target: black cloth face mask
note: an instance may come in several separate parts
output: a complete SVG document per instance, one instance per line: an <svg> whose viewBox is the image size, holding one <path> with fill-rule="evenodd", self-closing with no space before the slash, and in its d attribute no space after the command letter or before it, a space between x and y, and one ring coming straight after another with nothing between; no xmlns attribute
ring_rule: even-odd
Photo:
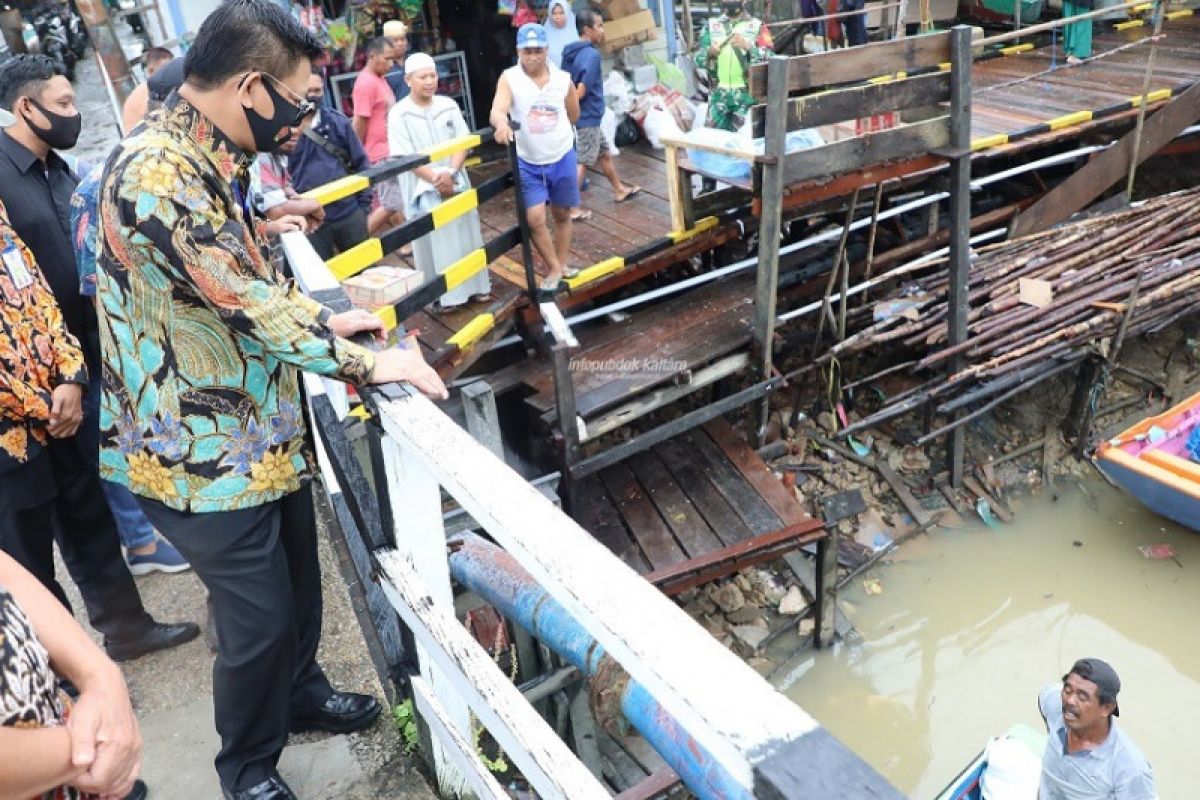
<svg viewBox="0 0 1200 800"><path fill-rule="evenodd" d="M28 97L29 102L44 115L49 122L49 127L42 127L37 124L29 117L25 115L25 121L37 136L50 147L61 150L69 150L75 146L80 135L82 122L81 114L77 112L73 115L67 116L54 113L45 108L35 99Z"/></svg>
<svg viewBox="0 0 1200 800"><path fill-rule="evenodd" d="M307 100L303 101L303 105L293 103L283 97L274 86L276 79L265 73L261 73L263 85L273 104L274 111L271 117L265 117L257 112L253 107L243 107L244 114L251 131L256 153L278 153L290 137L290 131L281 136L281 131L299 126L305 118L313 112L315 106ZM249 77L250 72L242 81Z"/></svg>

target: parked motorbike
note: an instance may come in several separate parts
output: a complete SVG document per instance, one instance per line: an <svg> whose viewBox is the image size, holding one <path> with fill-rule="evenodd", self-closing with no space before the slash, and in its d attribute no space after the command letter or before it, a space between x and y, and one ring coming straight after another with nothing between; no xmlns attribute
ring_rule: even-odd
<svg viewBox="0 0 1200 800"><path fill-rule="evenodd" d="M86 50L89 40L88 30L81 17L71 3L58 0L59 15L65 26L69 45L78 59L82 58Z"/></svg>
<svg viewBox="0 0 1200 800"><path fill-rule="evenodd" d="M66 26L56 7L52 5L43 7L34 14L32 24L40 41L42 53L51 59L69 80L73 81L75 76L75 68L78 57L71 46Z"/></svg>

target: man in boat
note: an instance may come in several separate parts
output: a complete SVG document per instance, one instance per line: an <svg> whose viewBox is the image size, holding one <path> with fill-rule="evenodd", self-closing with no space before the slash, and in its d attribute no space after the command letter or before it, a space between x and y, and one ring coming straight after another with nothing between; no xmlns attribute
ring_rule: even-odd
<svg viewBox="0 0 1200 800"><path fill-rule="evenodd" d="M497 143L506 144L513 138L509 117L520 125L516 143L522 197L534 247L550 268L541 288L555 289L564 278L573 277L578 271L567 266L571 240L571 209L580 206L574 126L580 115L579 97L569 74L550 64L547 58L548 36L544 26L527 22L519 29L517 37L518 64L505 70L498 82L490 116ZM547 202L554 220L553 238L547 224Z"/></svg>
<svg viewBox="0 0 1200 800"><path fill-rule="evenodd" d="M1052 684L1044 688L1039 697L1039 708L1050 734L1045 751L1038 800L1157 800L1153 771L1144 755L1117 723L1120 680L1112 666L1096 657L1077 660L1060 684Z"/></svg>
<svg viewBox="0 0 1200 800"><path fill-rule="evenodd" d="M705 25L700 35L696 57L697 66L707 71L712 86L706 124L711 127L732 131L736 131L743 125L747 111L755 103L748 87L749 66L766 61L773 49L773 41L768 27L745 10L744 0L724 0L722 4L723 14Z"/></svg>

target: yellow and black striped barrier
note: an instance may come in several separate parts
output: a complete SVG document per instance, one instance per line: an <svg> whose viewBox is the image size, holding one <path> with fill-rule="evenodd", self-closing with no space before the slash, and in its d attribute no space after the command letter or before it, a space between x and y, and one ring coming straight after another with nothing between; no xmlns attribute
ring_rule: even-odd
<svg viewBox="0 0 1200 800"><path fill-rule="evenodd" d="M697 221L693 227L682 231L673 231L667 235L646 244L623 256L617 256L607 259L580 271L578 275L563 281L569 291L575 291L621 270L628 264L634 264L670 246L682 243L702 233L716 228L720 221L716 216L710 216ZM447 345L430 361L435 365L443 363L458 353L467 351L490 333L503 317L506 308L502 302L474 318L455 334L447 340Z"/></svg>
<svg viewBox="0 0 1200 800"><path fill-rule="evenodd" d="M513 226L494 238L484 246L465 255L436 277L406 295L392 305L383 307L374 312L382 320L389 331L406 319L419 312L442 295L460 285L521 242L520 228Z"/></svg>
<svg viewBox="0 0 1200 800"><path fill-rule="evenodd" d="M444 201L422 216L409 220L377 237L369 238L327 261L326 265L339 282L353 276L382 259L385 255L446 225L512 186L512 174L507 172Z"/></svg>
<svg viewBox="0 0 1200 800"><path fill-rule="evenodd" d="M1143 96L1138 95L1096 110L1082 110L1063 115L1007 134L998 134L972 139L971 150L977 152L1009 144L1022 139L1104 118L1137 108L1143 101ZM1144 99L1148 103L1154 103L1169 99L1189 89L1194 81L1171 88L1158 89L1147 94Z"/></svg>
<svg viewBox="0 0 1200 800"><path fill-rule="evenodd" d="M1114 29L1122 31L1150 25L1153 25L1153 17L1134 19L1120 22L1114 25ZM1195 14L1195 9L1180 9L1175 11L1164 13L1164 20L1170 21L1190 17ZM1146 9L1152 8L1153 4L1143 4ZM1130 10L1137 11L1144 6L1137 6Z"/></svg>
<svg viewBox="0 0 1200 800"><path fill-rule="evenodd" d="M304 192L299 196L314 200L325 206L366 190L381 182L430 163L478 146L491 138L491 129L480 133L470 134L425 148L412 155L388 158L359 173L347 176Z"/></svg>

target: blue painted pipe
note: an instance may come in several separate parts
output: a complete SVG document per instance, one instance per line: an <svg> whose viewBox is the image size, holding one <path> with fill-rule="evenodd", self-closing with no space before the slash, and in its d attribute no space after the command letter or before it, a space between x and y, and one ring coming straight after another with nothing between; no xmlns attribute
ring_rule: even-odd
<svg viewBox="0 0 1200 800"><path fill-rule="evenodd" d="M496 608L500 613L526 630L586 675L594 675L605 653L603 648L509 553L473 534L465 534L455 539L462 544L451 553L449 561L453 577ZM644 687L631 678L621 698L621 710L628 721L654 748L693 793L703 800L748 800L753 796L721 766ZM713 687L713 691L726 691L730 687Z"/></svg>

